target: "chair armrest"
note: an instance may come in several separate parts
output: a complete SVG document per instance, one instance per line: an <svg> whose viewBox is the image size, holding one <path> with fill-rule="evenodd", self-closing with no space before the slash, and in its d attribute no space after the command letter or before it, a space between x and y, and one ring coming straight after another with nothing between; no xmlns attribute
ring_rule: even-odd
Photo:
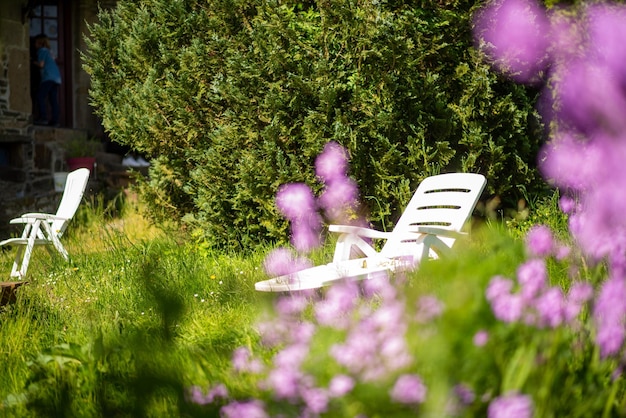
<svg viewBox="0 0 626 418"><path fill-rule="evenodd" d="M51 214L39 213L28 213L22 215L18 218L13 219L9 222L10 224L27 223L31 223L36 220L44 220L48 221L61 220L67 220L67 218Z"/></svg>
<svg viewBox="0 0 626 418"><path fill-rule="evenodd" d="M361 237L377 239L387 239L393 236L390 232L384 232L362 227L346 225L329 225L329 231L338 233L347 234L353 234Z"/></svg>

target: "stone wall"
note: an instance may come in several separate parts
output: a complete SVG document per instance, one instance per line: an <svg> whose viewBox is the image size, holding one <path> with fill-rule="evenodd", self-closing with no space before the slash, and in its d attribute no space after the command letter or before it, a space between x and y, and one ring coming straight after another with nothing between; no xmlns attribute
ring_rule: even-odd
<svg viewBox="0 0 626 418"><path fill-rule="evenodd" d="M2 45L0 52L0 142L2 134L15 135L27 135L32 106L30 95L30 61L28 25L22 22L21 12L23 3L21 0L3 0L0 4L0 38Z"/></svg>

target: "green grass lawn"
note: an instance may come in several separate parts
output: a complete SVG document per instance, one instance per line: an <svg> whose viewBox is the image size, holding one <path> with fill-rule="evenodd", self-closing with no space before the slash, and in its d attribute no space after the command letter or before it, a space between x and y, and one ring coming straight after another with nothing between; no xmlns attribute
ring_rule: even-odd
<svg viewBox="0 0 626 418"><path fill-rule="evenodd" d="M329 399L324 410L310 416L484 416L491 401L502 394L523 393L531 396L536 416L619 416L625 412L623 378L610 379L617 363L600 359L593 343L593 327L588 310L582 311L580 325L546 328L496 321L484 296L489 282L495 274L513 278L525 257L521 232L532 224L531 220L511 222L512 229L491 221L474 231L468 239L459 241L450 257L426 264L406 277L391 278L396 285L392 299L404 305L400 319L387 322L378 332L399 322L406 325L402 335L413 361L403 369L394 369L375 381L339 364L331 354L338 344L347 345L354 333L387 307L385 298L355 297L352 310L336 319L349 318L351 324L342 329L316 320L316 313L325 301L334 299L338 286L306 301L307 305L298 315L276 315L273 308L278 301L299 301L255 292L254 283L265 278L261 264L270 247L247 253L229 253L209 250L188 240L184 230L151 226L135 203L127 203L117 216L108 216L101 203L85 203L63 241L72 258L70 264L38 247L33 254L27 284L18 290L16 302L0 309L0 351L3 370L0 374L0 416L34 417L187 416L220 416L220 408L231 402L262 401L269 416L299 416L309 408L304 391L296 398L282 398L268 387L269 378L292 348L303 348L292 341L300 328L293 326L312 325L315 332L306 345L307 358L298 365L301 389L329 388L334 376L349 376L357 381L352 391L343 396ZM420 406L390 402L390 388L401 373L418 373L428 386L427 398ZM234 372L231 359L235 350L243 346L266 367L262 374ZM549 259L550 282L567 289L572 282L570 264ZM441 315L426 322L415 320L425 296L438 298L443 308ZM282 345L261 344L260 322L287 329ZM190 399L190 388L196 386L204 392L224 384L229 396L208 403ZM564 224L555 211L554 198L535 210L535 218L560 229ZM475 394L471 402L450 412L451 391L461 385L471 387ZM0 266L8 277L14 251L0 252ZM328 246L313 255L316 262L332 257ZM389 360L382 345L376 358L368 366ZM480 332L490 336L483 348L473 341ZM360 347L375 345L373 336L362 341ZM593 271L587 271L582 280L596 280Z"/></svg>
<svg viewBox="0 0 626 418"><path fill-rule="evenodd" d="M154 355L167 355L184 364L188 372L185 378L189 382L203 383L209 378L197 368L186 366L199 361L222 365L229 360L232 350L241 344L250 344L250 328L262 305L253 283L261 278L262 253L230 254L197 252L192 242L184 242L184 234L161 230L149 224L136 207L128 206L123 216L107 219L96 205L86 204L68 230L63 242L72 258L69 264L59 257L51 256L42 248L35 248L28 274L28 285L19 288L17 302L0 311L0 353L4 366L0 378L0 400L24 391L33 373L32 362L48 350L63 344L75 344L85 350L93 350L94 342L99 339L112 350L136 340L136 347L151 356L150 344L169 344L170 348ZM14 251L3 251L0 255L0 264L8 281ZM194 358L201 349L201 359Z"/></svg>

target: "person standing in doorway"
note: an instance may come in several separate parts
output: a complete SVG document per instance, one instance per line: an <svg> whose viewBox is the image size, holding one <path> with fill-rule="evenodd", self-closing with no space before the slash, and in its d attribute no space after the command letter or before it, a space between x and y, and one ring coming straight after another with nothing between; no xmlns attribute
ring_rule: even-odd
<svg viewBox="0 0 626 418"><path fill-rule="evenodd" d="M37 51L37 59L34 64L40 68L41 80L37 94L38 106L39 114L35 124L57 126L59 125L59 112L58 93L61 82L60 72L55 60L51 52L49 40L46 35L42 34L35 37L35 47ZM51 112L51 118L47 119L47 107L49 101Z"/></svg>

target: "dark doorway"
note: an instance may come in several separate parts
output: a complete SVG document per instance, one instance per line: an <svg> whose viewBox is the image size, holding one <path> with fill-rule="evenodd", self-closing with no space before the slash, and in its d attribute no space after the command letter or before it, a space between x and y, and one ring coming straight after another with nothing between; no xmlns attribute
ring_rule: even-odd
<svg viewBox="0 0 626 418"><path fill-rule="evenodd" d="M32 11L30 21L30 43L31 63L35 61L37 56L33 41L37 35L44 34L49 38L51 51L55 58L61 74L62 80L59 92L60 118L59 122L62 127L72 127L72 88L71 59L72 55L70 19L70 2L62 0L38 0ZM39 119L37 107L37 92L39 87L40 77L39 68L31 64L31 97L33 105L33 116L35 120Z"/></svg>

